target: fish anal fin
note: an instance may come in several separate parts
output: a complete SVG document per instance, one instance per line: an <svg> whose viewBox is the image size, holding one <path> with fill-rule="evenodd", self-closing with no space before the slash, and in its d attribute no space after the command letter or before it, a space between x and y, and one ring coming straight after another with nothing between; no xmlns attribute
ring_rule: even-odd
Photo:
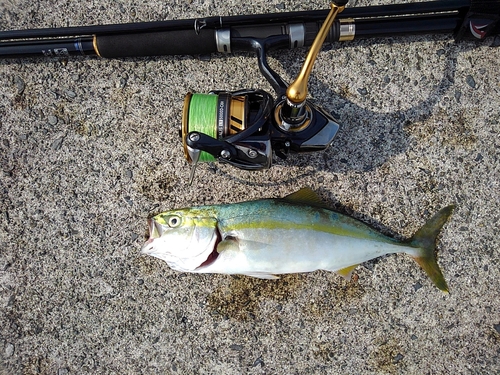
<svg viewBox="0 0 500 375"><path fill-rule="evenodd" d="M256 278L263 279L271 280L275 280L279 279L279 277L275 275L266 273L256 272L254 273L245 273L244 275Z"/></svg>
<svg viewBox="0 0 500 375"><path fill-rule="evenodd" d="M298 203L316 206L319 207L326 207L326 205L320 197L310 188L306 187L299 190L282 198L283 200L288 201L294 203Z"/></svg>
<svg viewBox="0 0 500 375"><path fill-rule="evenodd" d="M354 264L356 265L349 266L342 269L336 270L335 273L336 273L344 278L344 279L349 280L351 279L352 274L354 270L358 265L359 264Z"/></svg>

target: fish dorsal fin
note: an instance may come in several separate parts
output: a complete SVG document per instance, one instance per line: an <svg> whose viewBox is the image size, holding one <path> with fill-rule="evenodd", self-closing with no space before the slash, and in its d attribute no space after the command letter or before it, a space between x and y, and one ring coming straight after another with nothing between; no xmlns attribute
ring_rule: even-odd
<svg viewBox="0 0 500 375"><path fill-rule="evenodd" d="M320 197L310 188L306 187L307 188L302 188L296 192L293 193L284 197L282 199L292 203L297 203L311 205L319 207L327 207Z"/></svg>

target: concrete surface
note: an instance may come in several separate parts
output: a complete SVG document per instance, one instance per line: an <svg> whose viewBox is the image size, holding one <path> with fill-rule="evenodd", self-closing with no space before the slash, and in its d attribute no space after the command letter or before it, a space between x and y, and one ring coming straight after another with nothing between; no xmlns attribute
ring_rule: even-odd
<svg viewBox="0 0 500 375"><path fill-rule="evenodd" d="M333 146L327 152L278 160L270 171L246 172L219 165L201 167L192 186L187 186L188 171L177 134L184 94L215 89L270 88L258 71L255 58L249 55L133 59L110 61L96 59L0 61L0 210L0 373L13 374L487 374L500 374L499 226L499 147L500 89L498 40L456 44L446 35L337 44L321 51L311 79L310 94L321 106L339 115L343 126ZM440 263L451 290L448 296L437 290L413 261L404 255L388 256L359 266L351 283L327 272L286 276L275 282L236 276L180 274L157 259L138 255L145 238L146 218L163 210L196 204L228 203L257 198L282 196L305 186L314 188L331 206L364 220L387 232L410 237L437 209L454 202L458 207L439 238ZM0 5L0 29L10 29L140 21L202 16L327 8L325 2L256 1L128 1L1 0ZM306 50L273 52L271 65L289 81L298 72ZM354 5L367 5L368 1L357 1Z"/></svg>

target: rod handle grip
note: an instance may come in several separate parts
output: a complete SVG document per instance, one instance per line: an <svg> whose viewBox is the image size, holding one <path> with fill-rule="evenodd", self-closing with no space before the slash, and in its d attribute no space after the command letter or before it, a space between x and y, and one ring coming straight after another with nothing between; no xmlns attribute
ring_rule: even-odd
<svg viewBox="0 0 500 375"><path fill-rule="evenodd" d="M94 38L94 47L95 51L99 56L107 58L143 57L152 56L175 55L202 55L217 52L217 48L215 40L215 31L212 29L201 29L197 34L193 28L189 30L181 30L137 33L110 35L96 35Z"/></svg>

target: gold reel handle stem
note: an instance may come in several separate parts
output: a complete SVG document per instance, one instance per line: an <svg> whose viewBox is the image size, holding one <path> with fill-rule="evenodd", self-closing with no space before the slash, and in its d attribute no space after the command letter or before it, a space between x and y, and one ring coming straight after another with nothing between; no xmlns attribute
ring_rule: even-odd
<svg viewBox="0 0 500 375"><path fill-rule="evenodd" d="M289 102L290 103L295 106L301 106L301 104L305 102L308 92L307 86L309 77L318 54L330 30L337 15L344 10L345 6L338 6L330 3L331 9L317 35L310 49L303 66L299 74L292 84L290 84L286 92L286 96Z"/></svg>

